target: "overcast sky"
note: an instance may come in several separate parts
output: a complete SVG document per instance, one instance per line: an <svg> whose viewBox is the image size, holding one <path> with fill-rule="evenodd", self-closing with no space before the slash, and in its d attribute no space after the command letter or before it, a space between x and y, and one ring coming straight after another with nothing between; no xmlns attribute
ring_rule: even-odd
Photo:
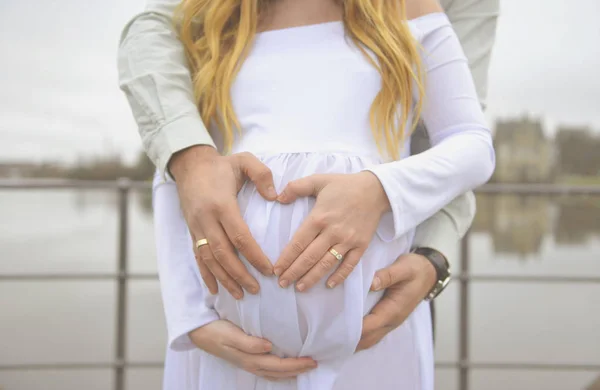
<svg viewBox="0 0 600 390"><path fill-rule="evenodd" d="M0 0L0 160L54 160L74 161L80 156L105 153L110 150L121 152L131 158L140 148L137 130L126 101L117 85L116 52L120 31L129 18L143 9L145 0L112 0L92 1L70 0ZM600 133L600 0L501 0L502 12L490 75L488 115L492 118L520 116L527 113L544 118L550 134L557 124L588 125Z"/></svg>

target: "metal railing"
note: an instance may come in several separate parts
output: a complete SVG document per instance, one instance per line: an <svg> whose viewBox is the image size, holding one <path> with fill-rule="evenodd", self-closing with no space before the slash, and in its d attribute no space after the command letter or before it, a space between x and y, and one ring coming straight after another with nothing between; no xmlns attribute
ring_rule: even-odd
<svg viewBox="0 0 600 390"><path fill-rule="evenodd" d="M132 190L150 189L150 182L135 182L125 179L114 181L29 180L0 180L0 190L94 189L115 191L118 195L118 222L116 227L118 236L117 265L117 273L41 274L0 274L0 281L37 281L94 280L115 280L117 284L116 317L114 361L103 363L18 364L10 365L0 365L0 371L15 370L44 370L113 369L115 375L114 390L123 390L125 386L125 368L162 368L163 362L133 362L126 359L127 304L128 280L153 280L157 278L156 274L128 272L128 260L129 196ZM518 363L478 363L469 361L469 291L471 282L566 283L583 283L600 284L600 277L489 275L469 275L470 254L469 247L469 233L462 239L461 250L460 273L454 277L459 281L459 361L436 362L436 367L459 369L459 390L469 390L469 369L531 370L571 370L600 371L600 364L570 364ZM530 196L600 196L600 186L577 186L542 184L488 184L478 189L476 192L495 195L504 194Z"/></svg>

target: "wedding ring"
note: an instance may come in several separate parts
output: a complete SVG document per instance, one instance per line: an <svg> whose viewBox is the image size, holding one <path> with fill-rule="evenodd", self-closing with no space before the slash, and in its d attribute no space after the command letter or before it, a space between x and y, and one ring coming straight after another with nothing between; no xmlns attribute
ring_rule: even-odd
<svg viewBox="0 0 600 390"><path fill-rule="evenodd" d="M335 249L331 248L330 250L329 248L329 253L331 253L339 262L343 261L343 255L336 251Z"/></svg>
<svg viewBox="0 0 600 390"><path fill-rule="evenodd" d="M201 239L197 241L196 244L195 243L197 249L205 245L208 245L208 240L206 239Z"/></svg>

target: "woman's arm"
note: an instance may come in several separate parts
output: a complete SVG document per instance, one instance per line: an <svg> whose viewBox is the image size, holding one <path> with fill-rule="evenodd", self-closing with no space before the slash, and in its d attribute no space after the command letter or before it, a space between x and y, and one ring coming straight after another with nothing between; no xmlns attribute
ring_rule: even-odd
<svg viewBox="0 0 600 390"><path fill-rule="evenodd" d="M488 73L491 56L495 40L497 22L499 14L499 0L440 0L442 5L456 33L468 60L480 103L484 109L487 95ZM422 223L417 226L413 243L414 247L428 247L436 249L446 257L451 265L456 264L455 256L459 254L459 246L460 240L472 224L476 211L474 194L470 191L456 198L449 204ZM411 150L414 154L421 152L430 146L423 126L419 126L412 138Z"/></svg>
<svg viewBox="0 0 600 390"><path fill-rule="evenodd" d="M213 298L201 284L192 249L192 243L184 220L181 214L177 192L173 182L159 183L160 179L156 179L153 192L155 234L156 238L159 276L168 332L169 357L173 359L175 351L183 351L199 348L253 374L274 380L293 378L316 367L316 362L309 358L282 358L271 354L272 344L267 340L245 334L242 329L225 320L220 320L213 306Z"/></svg>
<svg viewBox="0 0 600 390"><path fill-rule="evenodd" d="M427 266L418 267L430 261L411 253L403 255L390 266L376 273L380 289L386 289L385 295L365 319L359 349L366 348L379 342L384 337L403 323L407 317L421 301L423 296L431 290L431 282L421 282L427 280ZM499 8L499 0L442 0L442 4L467 56L481 105L485 108L488 69L495 37ZM435 249L443 254L451 265L455 265L459 251L460 240L471 225L475 214L475 197L471 191L460 196L422 223L417 226L413 243L414 247L427 247ZM422 152L430 145L415 150L415 135L410 149L414 153ZM419 270L411 277L406 276L410 274L405 271L405 266Z"/></svg>
<svg viewBox="0 0 600 390"><path fill-rule="evenodd" d="M433 147L421 153L401 160L373 167L368 170L377 176L383 187L390 202L392 213L384 218L393 218L393 224L382 224L394 229L380 229L379 233L384 239L391 240L401 236L427 219L459 195L484 183L492 176L495 162L491 133L486 124L466 58L459 41L446 16L438 12L427 18L415 19L414 26L422 36L423 64L426 73L425 86L425 96L422 117Z"/></svg>
<svg viewBox="0 0 600 390"><path fill-rule="evenodd" d="M162 182L156 177L153 192L154 221L158 268L165 315L167 326L169 347L176 350L186 350L196 348L188 336L188 332L220 319L213 306L213 297L203 288L198 270L195 261L192 244L187 227L180 210L177 189L172 181Z"/></svg>
<svg viewBox="0 0 600 390"><path fill-rule="evenodd" d="M459 42L444 13L434 13L410 22L422 44L424 65L426 72L425 99L422 116L428 131L433 147L425 152L398 161L371 167L364 172L352 175L315 175L290 182L278 198L281 203L289 203L302 196L316 196L316 203L308 218L300 227L275 264L275 273L280 276L280 283L283 287L295 281L299 290L308 289L333 268L338 268L326 283L331 287L338 285L348 277L366 249L376 229L383 240L391 240L401 236L417 226L460 195L486 182L493 172L495 161L491 133L485 122L466 59ZM344 257L340 265L328 251L332 247Z"/></svg>

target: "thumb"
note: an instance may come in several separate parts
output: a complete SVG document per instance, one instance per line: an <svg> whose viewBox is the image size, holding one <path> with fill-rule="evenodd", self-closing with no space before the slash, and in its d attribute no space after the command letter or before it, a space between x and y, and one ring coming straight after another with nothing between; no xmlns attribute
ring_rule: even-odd
<svg viewBox="0 0 600 390"><path fill-rule="evenodd" d="M261 196L266 199L273 201L278 197L274 185L272 171L254 155L250 153L241 153L237 155L239 167L242 172L249 180L253 182Z"/></svg>
<svg viewBox="0 0 600 390"><path fill-rule="evenodd" d="M412 268L410 265L410 261L407 261L410 254L400 256L392 265L377 271L372 282L371 287L371 291L378 291L389 288L391 286L400 282L404 282L412 278L413 272Z"/></svg>
<svg viewBox="0 0 600 390"><path fill-rule="evenodd" d="M282 192L277 198L278 201L282 203L291 203L300 197L317 196L318 194L328 182L328 175L320 174L316 174L295 180L289 182Z"/></svg>
<svg viewBox="0 0 600 390"><path fill-rule="evenodd" d="M268 341L262 338L251 336L245 333L239 328L236 329L232 329L230 335L230 339L228 343L230 347L234 348L242 352L250 354L263 354L272 351L272 344Z"/></svg>
<svg viewBox="0 0 600 390"><path fill-rule="evenodd" d="M361 337L365 337L369 334L373 332L386 326L389 320L380 312L379 313L370 313L366 315L363 319L362 332Z"/></svg>

